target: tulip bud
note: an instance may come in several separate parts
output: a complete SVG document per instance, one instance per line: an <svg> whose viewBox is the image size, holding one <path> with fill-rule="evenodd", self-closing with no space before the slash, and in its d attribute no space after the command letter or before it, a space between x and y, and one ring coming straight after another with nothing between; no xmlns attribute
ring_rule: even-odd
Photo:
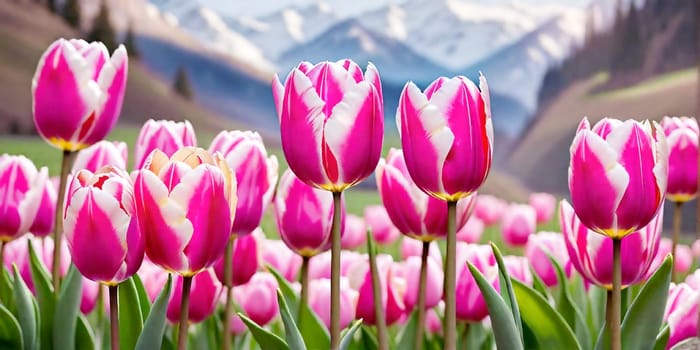
<svg viewBox="0 0 700 350"><path fill-rule="evenodd" d="M326 251L311 258L309 262L309 268L308 275L310 280L319 279L331 279L331 251ZM341 276L347 276L348 271L349 271L354 263L364 263L364 255L353 251L341 250L340 271Z"/></svg>
<svg viewBox="0 0 700 350"><path fill-rule="evenodd" d="M666 349L670 349L679 342L697 335L698 313L698 302L699 292L684 283L676 285L672 283L669 289L669 293L664 314L664 321L667 322L670 329L670 334Z"/></svg>
<svg viewBox="0 0 700 350"><path fill-rule="evenodd" d="M37 237L45 237L52 233L54 229L57 198L57 189L53 182L50 179L44 183L43 189L38 210L34 221L29 229L32 234Z"/></svg>
<svg viewBox="0 0 700 350"><path fill-rule="evenodd" d="M495 259L490 247L483 245L473 245L457 242L457 280L455 294L456 292L456 315L457 319L471 322L478 322L484 319L488 314L488 308L481 292L467 265L467 261L474 265L485 277L488 282L497 290L499 290L499 283L498 270Z"/></svg>
<svg viewBox="0 0 700 350"><path fill-rule="evenodd" d="M401 259L406 260L412 256L416 256L421 257L422 253L422 249L424 242L419 241L408 237L403 237L401 244ZM442 268L442 262L443 258L438 245L436 244L430 244L429 251L429 258L433 259L438 265L438 266Z"/></svg>
<svg viewBox="0 0 700 350"><path fill-rule="evenodd" d="M214 273L211 269L207 269L192 277L188 313L188 321L194 323L198 323L203 321L213 313L216 307L219 296L222 290L222 285L218 282ZM170 296L167 309L166 316L170 322L175 323L179 321L181 306L181 301L183 285L183 276L178 276L174 282L174 289Z"/></svg>
<svg viewBox="0 0 700 350"><path fill-rule="evenodd" d="M567 275L570 275L571 268L563 236L559 233L551 232L540 232L536 234L531 235L526 247L525 254L533 269L542 280L549 287L557 285L558 278L555 268L550 259L550 256L554 258Z"/></svg>
<svg viewBox="0 0 700 350"><path fill-rule="evenodd" d="M484 223L480 219L475 216L473 216L468 219L466 223L456 234L457 240L462 241L466 243L478 243L480 240L484 230Z"/></svg>
<svg viewBox="0 0 700 350"><path fill-rule="evenodd" d="M38 132L49 144L66 151L77 151L100 141L112 130L120 114L126 85L128 58L125 48L121 45L110 57L106 47L100 42L88 43L82 40L73 40L58 39L49 46L40 59L32 83L32 105L34 121Z"/></svg>
<svg viewBox="0 0 700 350"><path fill-rule="evenodd" d="M235 286L247 283L256 272L260 265L261 259L258 248L257 238L253 235L247 235L236 238L233 243L232 260L232 278L233 286ZM224 257L222 256L214 265L214 270L219 281L224 285Z"/></svg>
<svg viewBox="0 0 700 350"><path fill-rule="evenodd" d="M165 156L170 157L182 148L196 146L196 137L192 126L189 121L180 122L176 122L168 120L157 120L149 119L143 126L140 131L135 146L135 154L134 165L136 169L141 169L144 165L151 152L157 149L161 151Z"/></svg>
<svg viewBox="0 0 700 350"><path fill-rule="evenodd" d="M420 286L420 280L421 258L416 256L412 256L405 260L404 265L404 276L406 283L406 291L404 295L404 302L407 311L413 310L417 305ZM443 286L443 271L433 259L427 259L427 277L425 287L425 308L429 309L437 305L442 300Z"/></svg>
<svg viewBox="0 0 700 350"><path fill-rule="evenodd" d="M382 309L384 312L386 324L390 325L398 321L403 315L405 311L404 298L405 288L405 280L396 276L396 272L391 256L380 254L376 258L382 304ZM371 325L376 324L376 318L373 295L372 278L369 267L369 262L354 264L348 274L349 286L358 292L358 298L356 310L356 318L363 318L363 323Z"/></svg>
<svg viewBox="0 0 700 350"><path fill-rule="evenodd" d="M697 195L698 149L698 124L696 118L680 117L667 117L662 118L661 125L664 131L668 144L669 153L668 184L666 196L670 201L681 203L691 200Z"/></svg>
<svg viewBox="0 0 700 350"><path fill-rule="evenodd" d="M367 238L367 227L364 219L353 214L346 214L345 225L341 239L341 248L343 249L352 250L365 245Z"/></svg>
<svg viewBox="0 0 700 350"><path fill-rule="evenodd" d="M74 173L84 169L94 173L99 169L105 166L112 166L119 169L126 169L128 153L127 150L127 146L125 142L112 142L103 140L98 142L91 146L79 152L72 167Z"/></svg>
<svg viewBox="0 0 700 350"><path fill-rule="evenodd" d="M279 309L276 292L278 285L274 277L270 273L260 272L255 274L247 284L234 288L234 294L239 304L242 308L246 316L261 326L267 325L271 321L279 314Z"/></svg>
<svg viewBox="0 0 700 350"><path fill-rule="evenodd" d="M0 208L0 241L8 242L28 232L37 219L38 214L42 204L48 180L48 169L44 166L38 171L32 162L24 156L18 156L4 155L0 160ZM41 215L46 215L46 211L42 211Z"/></svg>
<svg viewBox="0 0 700 350"><path fill-rule="evenodd" d="M309 284L309 306L319 317L329 330L331 318L330 315L330 279L319 279L317 280L311 280ZM343 329L351 323L355 317L355 310L358 294L355 290L349 288L347 278L341 278L340 300L340 328Z"/></svg>
<svg viewBox="0 0 700 350"><path fill-rule="evenodd" d="M380 205L372 205L366 207L364 211L364 218L365 222L370 229L374 239L379 245L389 245L396 241L400 234L400 232L393 224L385 208Z"/></svg>
<svg viewBox="0 0 700 350"><path fill-rule="evenodd" d="M503 258L506 269L511 278L514 278L522 282L527 285L533 285L533 278L532 274L530 270L530 264L526 257L518 256L505 256Z"/></svg>
<svg viewBox="0 0 700 350"><path fill-rule="evenodd" d="M509 206L506 202L494 196L481 194L477 197L474 212L474 216L483 221L485 226L490 226L495 224L500 221L505 210Z"/></svg>
<svg viewBox="0 0 700 350"><path fill-rule="evenodd" d="M535 211L531 206L524 204L511 204L503 215L501 225L501 229L504 241L511 246L523 246L527 244L529 236L535 232L536 226L536 215Z"/></svg>
<svg viewBox="0 0 700 350"><path fill-rule="evenodd" d="M549 222L552 218L554 214L556 205L556 197L548 193L532 193L529 197L529 203L534 209L536 213L537 223L540 224Z"/></svg>
<svg viewBox="0 0 700 350"><path fill-rule="evenodd" d="M280 240L265 240L264 243L261 243L262 257L265 264L269 264L283 275L290 282L295 281L298 273L302 264L302 258L293 251L288 248L287 244Z"/></svg>

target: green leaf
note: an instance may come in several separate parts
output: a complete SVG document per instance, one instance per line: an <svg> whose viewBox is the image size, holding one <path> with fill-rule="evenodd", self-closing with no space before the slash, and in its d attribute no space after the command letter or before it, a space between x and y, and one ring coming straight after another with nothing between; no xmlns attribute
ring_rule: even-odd
<svg viewBox="0 0 700 350"><path fill-rule="evenodd" d="M592 338L595 342L598 338L597 330L604 328L605 316L605 311L607 295L607 290L593 285L588 292L588 299L590 300L588 304L588 312L587 321L592 334L590 334L596 338Z"/></svg>
<svg viewBox="0 0 700 350"><path fill-rule="evenodd" d="M522 343L523 339L522 340L523 335L522 324L518 321L521 319L520 314L519 308L514 295L511 279L509 275L501 253L497 246L492 242L490 244L497 262L498 266L499 274L502 279L505 283L500 285L502 286L505 285L505 289L508 296L508 300L510 304L510 308L519 334L521 343Z"/></svg>
<svg viewBox="0 0 700 350"><path fill-rule="evenodd" d="M40 313L39 322L39 342L42 349L49 350L53 348L53 342L52 338L53 332L53 324L56 305L57 300L49 274L43 263L37 256L32 243L28 241L28 248L31 274L37 301Z"/></svg>
<svg viewBox="0 0 700 350"><path fill-rule="evenodd" d="M534 290L538 292L540 295L546 299L549 299L550 295L549 290L546 285L536 272L531 268L531 273L533 280L533 286Z"/></svg>
<svg viewBox="0 0 700 350"><path fill-rule="evenodd" d="M360 348L366 350L378 350L378 342L376 336L371 332L367 326L361 326L361 339Z"/></svg>
<svg viewBox="0 0 700 350"><path fill-rule="evenodd" d="M246 325L249 330L262 349L268 350L286 350L290 349L288 345L278 336L258 325L253 321L241 313L237 313L241 319Z"/></svg>
<svg viewBox="0 0 700 350"><path fill-rule="evenodd" d="M120 349L133 349L143 328L143 320L141 312L140 300L138 294L133 278L129 278L117 286L118 292L119 337Z"/></svg>
<svg viewBox="0 0 700 350"><path fill-rule="evenodd" d="M354 322L347 330L342 336L340 341L339 350L347 350L352 342L357 329L359 329L362 324L362 319L359 319Z"/></svg>
<svg viewBox="0 0 700 350"><path fill-rule="evenodd" d="M148 315L150 311L151 303L142 281L138 274L134 274L131 278L135 284L136 290L138 295L142 318L145 320Z"/></svg>
<svg viewBox="0 0 700 350"><path fill-rule="evenodd" d="M515 295L521 310L521 316L524 323L526 323L535 336L540 348L545 349L582 349L576 338L572 330L564 320L554 309L538 292L531 288L516 280L513 280L513 286ZM494 332L496 327L494 324Z"/></svg>
<svg viewBox="0 0 700 350"><path fill-rule="evenodd" d="M54 349L61 350L71 350L75 349L75 333L77 320L79 313L82 291L82 276L72 263L65 278L62 282L55 311L53 329L53 341Z"/></svg>
<svg viewBox="0 0 700 350"><path fill-rule="evenodd" d="M167 306L170 295L172 284L172 275L169 275L165 286L154 302L147 317L142 331L137 341L135 349L138 350L144 350L161 349L164 334L166 325L166 316Z"/></svg>
<svg viewBox="0 0 700 350"><path fill-rule="evenodd" d="M290 350L306 350L306 347L302 339L301 335L297 326L293 318L290 313L286 303L282 295L281 291L277 288L277 296L279 308L280 315L282 319L284 325L285 331L285 338Z"/></svg>
<svg viewBox="0 0 700 350"><path fill-rule="evenodd" d="M0 304L0 348L5 349L24 349L23 341L23 337L19 322L17 320L12 314L4 305Z"/></svg>
<svg viewBox="0 0 700 350"><path fill-rule="evenodd" d="M513 349L511 350L523 349L522 340L516 324L516 320L514 320L510 309L498 293L485 278L478 269L468 262L468 267L476 282L486 302L488 308L497 347L501 349Z"/></svg>
<svg viewBox="0 0 700 350"><path fill-rule="evenodd" d="M560 296L559 296L557 304L557 310L574 332L578 342L583 349L590 349L592 345L591 342L591 336L585 320L583 314L574 302L567 285L567 278L562 268L558 262L553 256L549 255L550 261L555 268L557 276Z"/></svg>
<svg viewBox="0 0 700 350"><path fill-rule="evenodd" d="M95 341L93 332L86 318L82 314L78 318L76 329L76 349L95 349Z"/></svg>
<svg viewBox="0 0 700 350"><path fill-rule="evenodd" d="M485 329L482 323L466 323L464 326L468 328L463 331L467 333L464 335L463 340L466 344L466 349L481 349L488 339L489 331Z"/></svg>
<svg viewBox="0 0 700 350"><path fill-rule="evenodd" d="M20 275L16 265L13 264L14 282L14 296L16 304L18 320L22 331L23 337L24 349L34 349L38 348L37 342L37 321L32 296L24 281Z"/></svg>
<svg viewBox="0 0 700 350"><path fill-rule="evenodd" d="M653 350L665 350L667 344L670 337L670 327L667 325L665 325L657 336L656 339Z"/></svg>
<svg viewBox="0 0 700 350"><path fill-rule="evenodd" d="M5 269L4 264L1 264L0 269L0 300L5 307L14 314L15 314L16 309L12 278L10 277L9 272Z"/></svg>
<svg viewBox="0 0 700 350"><path fill-rule="evenodd" d="M621 328L622 344L622 349L652 349L663 321L663 315L666 303L673 264L673 260L669 254L655 273L646 283L630 306L623 320Z"/></svg>
<svg viewBox="0 0 700 350"><path fill-rule="evenodd" d="M418 317L417 307L411 314L408 320L403 327L399 334L398 338L399 340L396 347L398 349L415 349L415 345Z"/></svg>

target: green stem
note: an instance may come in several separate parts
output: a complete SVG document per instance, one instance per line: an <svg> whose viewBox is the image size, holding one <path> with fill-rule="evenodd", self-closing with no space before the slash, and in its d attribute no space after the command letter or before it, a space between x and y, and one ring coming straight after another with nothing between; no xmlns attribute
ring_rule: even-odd
<svg viewBox="0 0 700 350"><path fill-rule="evenodd" d="M607 306L611 310L608 310L609 322L611 341L611 350L621 350L621 331L620 327L621 319L621 239L613 239L613 287L610 300Z"/></svg>
<svg viewBox="0 0 700 350"><path fill-rule="evenodd" d="M59 187L57 195L57 199L55 215L55 222L53 235L54 245L52 271L53 287L56 294L59 294L60 280L61 242L63 230L63 214L64 210L63 205L65 197L67 178L76 156L77 156L78 152L63 150L61 169L59 181Z"/></svg>
<svg viewBox="0 0 700 350"><path fill-rule="evenodd" d="M674 265L676 264L676 260L677 248L680 240L680 236L682 217L682 208L683 202L676 202L674 207L673 218L673 232L672 249L672 253ZM675 267L672 270L672 282L677 282L677 273Z"/></svg>
<svg viewBox="0 0 700 350"><path fill-rule="evenodd" d="M109 286L110 312L110 322L111 350L119 350L119 335L118 312L118 284L113 286Z"/></svg>
<svg viewBox="0 0 700 350"><path fill-rule="evenodd" d="M300 280L301 288L300 299L300 303L298 313L298 324L301 325L303 312L302 311L304 307L308 305L308 269L310 258L303 255L302 259L302 263L300 273Z"/></svg>
<svg viewBox="0 0 700 350"><path fill-rule="evenodd" d="M4 269L4 254L6 243L5 241L0 241L0 265L1 263Z"/></svg>
<svg viewBox="0 0 700 350"><path fill-rule="evenodd" d="M414 346L415 350L421 350L423 347L423 338L425 326L425 299L427 279L427 267L430 242L423 242L422 248L421 263L419 282L419 290L417 308L417 325Z"/></svg>
<svg viewBox="0 0 700 350"><path fill-rule="evenodd" d="M469 347L468 340L469 333L470 327L470 323L468 322L464 322L464 327L462 333L462 350L468 350L468 345Z"/></svg>
<svg viewBox="0 0 700 350"><path fill-rule="evenodd" d="M367 238L369 261L372 285L373 299L375 315L375 325L377 329L378 349L381 350L389 350L388 341L388 334L383 304L381 289L382 287L380 281L376 260L376 252L373 245L373 240L368 230Z"/></svg>
<svg viewBox="0 0 700 350"><path fill-rule="evenodd" d="M232 279L233 267L233 247L236 237L235 235L231 235L228 241L224 255L224 284L226 288L226 292L225 313L223 327L223 350L230 350L232 346L230 332L229 332L231 320L233 316L233 309L231 303L233 297L232 293L233 283Z"/></svg>
<svg viewBox="0 0 700 350"><path fill-rule="evenodd" d="M332 232L331 239L332 243L331 248L331 345L331 350L338 350L340 343L340 261L341 239L340 235L341 203L342 192L332 192L334 205Z"/></svg>
<svg viewBox="0 0 700 350"><path fill-rule="evenodd" d="M456 276L456 211L457 201L447 201L448 211L448 226L446 250L446 257L444 273L444 294L445 306L444 327L445 341L444 350L456 350L456 298L455 294Z"/></svg>
<svg viewBox="0 0 700 350"><path fill-rule="evenodd" d="M187 347L188 323L188 316L190 300L189 299L192 281L193 276L183 276L182 296L181 300L180 317L178 331L178 350L185 350Z"/></svg>

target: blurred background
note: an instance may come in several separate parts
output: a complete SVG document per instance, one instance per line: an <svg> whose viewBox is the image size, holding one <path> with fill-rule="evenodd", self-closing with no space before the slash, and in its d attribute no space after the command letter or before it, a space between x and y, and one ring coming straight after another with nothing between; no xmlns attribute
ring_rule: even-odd
<svg viewBox="0 0 700 350"><path fill-rule="evenodd" d="M269 83L275 73L284 79L291 68L303 59L313 62L350 57L363 67L371 60L379 69L384 89L387 131L386 148L399 145L394 119L399 93L408 79L423 87L440 75L464 75L474 79L481 71L489 80L496 137L494 169L484 190L510 200L525 200L528 191L546 191L567 196L568 149L578 123L584 115L595 121L605 116L657 120L666 115L698 115L698 73L700 37L700 0L314 0L1 0L0 9L0 153L26 153L39 165L48 165L53 174L57 173L60 151L52 152L35 135L31 113L31 79L42 51L57 37L78 37L105 42L111 49L124 42L130 54L129 80L120 125L109 138L126 140L132 146L141 124L148 119L189 119L195 127L201 145L205 147L218 130L239 128L260 130L272 152L280 154L278 123ZM695 218L686 215L689 230ZM686 205L689 214L695 210L694 205ZM377 202L379 197L370 195L369 202Z"/></svg>

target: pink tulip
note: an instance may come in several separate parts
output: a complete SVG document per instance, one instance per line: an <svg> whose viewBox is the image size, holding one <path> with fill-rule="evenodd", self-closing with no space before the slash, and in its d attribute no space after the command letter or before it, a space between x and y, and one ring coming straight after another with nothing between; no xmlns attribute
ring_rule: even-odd
<svg viewBox="0 0 700 350"><path fill-rule="evenodd" d="M700 240L695 240L691 246L691 252L693 256L693 257L697 258L700 257Z"/></svg>
<svg viewBox="0 0 700 350"><path fill-rule="evenodd" d="M401 151L391 148L386 160L381 160L377 168L377 184L380 195L389 216L396 227L405 235L423 241L430 241L447 236L447 206L443 200L429 196L420 190L412 179ZM476 196L472 195L457 203L457 230L465 224L474 205Z"/></svg>
<svg viewBox="0 0 700 350"><path fill-rule="evenodd" d="M283 275L290 282L295 281L302 263L302 257L294 253L282 240L265 240L260 249L262 250L262 257L265 264L269 264Z"/></svg>
<svg viewBox="0 0 700 350"><path fill-rule="evenodd" d="M412 82L407 83L402 91L397 112L397 123L408 170L417 186L430 195L448 201L455 201L465 197L476 191L484 182L490 170L493 150L493 130L488 86L485 78L481 75L479 88L470 80L462 76L451 78L439 77L423 92Z"/></svg>
<svg viewBox="0 0 700 350"><path fill-rule="evenodd" d="M218 282L212 269L206 269L192 278L191 292L189 302L188 320L192 323L198 323L204 320L214 312L223 286ZM183 276L178 276L174 282L174 287L169 300L166 315L169 321L173 323L178 323L180 315L183 280Z"/></svg>
<svg viewBox="0 0 700 350"><path fill-rule="evenodd" d="M697 269L692 273L687 276L685 280L685 283L691 287L692 289L700 291L700 269Z"/></svg>
<svg viewBox="0 0 700 350"><path fill-rule="evenodd" d="M591 129L588 120L584 118L580 125L571 147L571 160L569 168L569 186L574 210L584 225L599 233L619 239L647 225L657 213L664 199L668 170L668 147L662 130L659 124L646 122L642 123L632 120L622 121L605 118L599 122Z"/></svg>
<svg viewBox="0 0 700 350"><path fill-rule="evenodd" d="M365 245L367 238L366 234L367 230L367 227L364 219L353 214L347 214L346 216L345 225L341 239L341 245L342 249L352 250Z"/></svg>
<svg viewBox="0 0 700 350"><path fill-rule="evenodd" d="M158 149L168 157L170 157L182 148L196 146L197 141L194 130L189 121L178 122L167 120L157 120L149 119L143 126L140 131L135 146L135 154L134 165L136 169L141 169L144 165L147 159L153 150Z"/></svg>
<svg viewBox="0 0 700 350"><path fill-rule="evenodd" d="M426 323L425 327L428 334L442 334L442 321L435 310L431 309L426 312Z"/></svg>
<svg viewBox="0 0 700 350"><path fill-rule="evenodd" d="M405 281L396 276L396 268L390 255L379 254L376 258L379 279L380 291L385 318L387 326L396 323L402 317L405 311L404 299L405 287ZM373 298L373 290L369 265L367 260L363 263L355 264L349 272L348 276L350 287L358 292L358 298L356 310L356 318L362 318L364 324L372 325L376 325L376 317Z"/></svg>
<svg viewBox="0 0 700 350"><path fill-rule="evenodd" d="M146 257L143 262L141 267L137 273L142 281L145 290L152 304L164 288L167 281L168 273L153 263ZM171 297L173 293L171 290Z"/></svg>
<svg viewBox="0 0 700 350"><path fill-rule="evenodd" d="M356 63L346 59L336 62L324 62L314 65L304 62L290 72L283 86L276 75L272 83L272 90L280 121L282 149L291 169L304 183L335 192L339 192L363 180L373 172L380 157L384 127L383 99L380 78L375 66L369 63L364 74Z"/></svg>
<svg viewBox="0 0 700 350"><path fill-rule="evenodd" d="M127 145L125 142L112 142L103 140L98 142L87 148L79 152L76 158L72 168L74 172L84 169L94 173L99 169L107 165L122 169L126 169L127 165L127 156L128 158Z"/></svg>
<svg viewBox="0 0 700 350"><path fill-rule="evenodd" d="M238 198L235 218L233 222L232 233L243 235L250 233L259 226L265 210L271 201L278 175L278 165L277 158L273 155L268 158L267 152L260 135L256 132L235 130L237 131L222 131L214 138L209 149L212 154L217 151L221 153L229 166L235 173L238 186L237 192Z"/></svg>
<svg viewBox="0 0 700 350"><path fill-rule="evenodd" d="M526 257L518 256L507 256L503 257L506 268L511 278L514 278L522 282L527 285L533 285L533 278L532 274L530 270L530 264Z"/></svg>
<svg viewBox="0 0 700 350"><path fill-rule="evenodd" d="M681 203L691 200L697 195L698 149L698 124L696 118L680 117L663 117L661 124L668 143L669 155L668 184L666 196L670 201Z"/></svg>
<svg viewBox="0 0 700 350"><path fill-rule="evenodd" d="M279 314L276 291L278 287L277 282L270 273L260 272L255 274L247 284L234 288L234 294L245 315L255 322L260 326L264 326L274 319Z"/></svg>
<svg viewBox="0 0 700 350"><path fill-rule="evenodd" d="M475 216L473 216L468 219L466 223L456 234L457 240L462 241L466 243L478 243L480 240L484 230L484 223L480 219Z"/></svg>
<svg viewBox="0 0 700 350"><path fill-rule="evenodd" d="M567 200L562 200L560 204L560 221L569 257L573 266L586 281L604 288L612 288L612 238L597 233L584 226ZM623 238L621 242L621 260L622 286L626 286L636 284L648 277L656 268L651 269L652 263L658 253L662 224L662 216L658 215L645 227Z"/></svg>
<svg viewBox="0 0 700 350"><path fill-rule="evenodd" d="M232 281L234 286L241 285L247 283L256 272L260 266L261 258L258 248L257 238L254 235L238 236L233 243L232 263ZM224 257L222 256L214 265L214 270L219 281L224 285Z"/></svg>
<svg viewBox="0 0 700 350"><path fill-rule="evenodd" d="M557 285L557 276L555 268L550 259L550 256L554 258L567 275L570 275L571 268L564 238L561 233L549 232L540 232L536 234L531 235L526 247L525 254L533 269L546 285L550 287Z"/></svg>
<svg viewBox="0 0 700 350"><path fill-rule="evenodd" d="M128 58L126 51L122 45L114 52L111 59L105 46L100 42L88 43L82 40L72 40L58 39L49 46L40 59L32 83L33 110L34 122L38 132L47 142L60 149L70 151L77 151L100 141L112 130L120 114L127 80Z"/></svg>
<svg viewBox="0 0 700 350"><path fill-rule="evenodd" d="M665 349L670 349L676 344L686 339L693 337L697 335L698 314L698 302L699 292L684 283L676 285L672 283L670 288L665 310L664 315L664 321L668 322L670 330L670 336Z"/></svg>
<svg viewBox="0 0 700 350"><path fill-rule="evenodd" d="M246 332L247 331L247 327L236 313L233 313L231 317L231 322L229 322L230 326L229 332L234 335L240 335Z"/></svg>
<svg viewBox="0 0 700 350"><path fill-rule="evenodd" d="M94 173L87 170L81 170L73 177L68 190L64 214L64 232L73 261L81 274L91 280L109 285L115 285L125 280L138 271L144 256L144 240L134 216L134 201L132 184L125 172L107 165Z"/></svg>
<svg viewBox="0 0 700 350"><path fill-rule="evenodd" d="M330 241L333 213L333 199L331 193L307 185L294 175L289 169L282 174L274 202L275 216L281 239L296 253L302 256L310 257L330 248ZM344 213L341 213L341 222L344 222Z"/></svg>
<svg viewBox="0 0 700 350"><path fill-rule="evenodd" d="M474 215L477 218L483 221L485 226L490 226L495 224L500 221L505 210L509 206L506 202L492 195L479 194L476 200Z"/></svg>
<svg viewBox="0 0 700 350"><path fill-rule="evenodd" d="M408 312L417 306L420 283L421 257L413 256L405 260L404 265L404 276L406 283L406 291L404 295L404 303ZM427 278L425 286L425 308L429 309L437 305L442 300L443 286L443 271L433 259L427 259Z"/></svg>
<svg viewBox="0 0 700 350"><path fill-rule="evenodd" d="M497 290L499 290L499 283L498 270L494 256L490 247L485 245L475 245L457 242L457 257L456 261L458 266L456 290L456 315L458 320L473 322L478 322L484 319L488 314L488 309L482 294L475 281L466 263L469 262L475 266L486 278L489 283Z"/></svg>
<svg viewBox="0 0 700 350"><path fill-rule="evenodd" d="M676 253L674 257L674 270L680 274L688 273L693 262L693 255L690 247L679 243L676 248ZM663 261L667 255L672 253L672 246L673 244L671 239L666 237L661 237L658 246L658 250L654 256L647 274L649 278L663 262Z"/></svg>
<svg viewBox="0 0 700 350"><path fill-rule="evenodd" d="M231 219L234 215L236 203L236 187L235 178L219 154L212 156L202 149L186 148L175 153L170 159L163 153L158 150L154 151L146 162L144 168L138 171L134 188L136 215L140 231L145 237L146 253L152 262L167 270L186 276L192 276L212 265L222 255L230 235Z"/></svg>
<svg viewBox="0 0 700 350"><path fill-rule="evenodd" d="M409 257L414 256L421 257L422 251L423 242L407 237L403 237L401 244L401 258L406 261ZM442 268L442 262L443 258L438 245L436 244L430 244L429 253L429 258L433 259L438 265L438 266Z"/></svg>
<svg viewBox="0 0 700 350"><path fill-rule="evenodd" d="M400 231L393 224L385 208L379 205L366 206L364 212L364 220L371 230L374 240L380 245L389 245L394 243L400 235Z"/></svg>
<svg viewBox="0 0 700 350"><path fill-rule="evenodd" d="M57 188L50 179L44 184L39 206L35 219L29 229L32 234L37 237L45 237L52 233L54 229L57 197Z"/></svg>
<svg viewBox="0 0 700 350"><path fill-rule="evenodd" d="M317 255L310 259L308 275L310 280L319 279L330 279L331 275L331 255L330 250ZM347 274L352 265L356 263L363 263L365 258L362 254L353 251L341 250L341 263L340 272L341 276L347 276Z"/></svg>
<svg viewBox="0 0 700 350"><path fill-rule="evenodd" d="M552 218L554 214L556 205L556 197L548 193L532 193L529 197L529 203L534 209L536 213L537 223L541 224L549 222Z"/></svg>
<svg viewBox="0 0 700 350"><path fill-rule="evenodd" d="M530 205L522 204L511 204L503 215L501 220L501 229L504 241L511 246L522 246L526 245L531 234L535 233L536 225L536 212Z"/></svg>
<svg viewBox="0 0 700 350"><path fill-rule="evenodd" d="M316 280L311 280L309 284L309 306L319 317L329 330L330 328L330 279L318 279ZM352 322L355 317L355 309L357 301L357 292L349 287L347 279L341 279L340 300L340 328L344 329Z"/></svg>
<svg viewBox="0 0 700 350"><path fill-rule="evenodd" d="M6 155L0 159L0 241L7 242L17 238L22 235L28 233L30 229L37 219L37 214L47 215L40 210L48 180L48 169L44 166L38 171L32 162L24 156L16 156Z"/></svg>

